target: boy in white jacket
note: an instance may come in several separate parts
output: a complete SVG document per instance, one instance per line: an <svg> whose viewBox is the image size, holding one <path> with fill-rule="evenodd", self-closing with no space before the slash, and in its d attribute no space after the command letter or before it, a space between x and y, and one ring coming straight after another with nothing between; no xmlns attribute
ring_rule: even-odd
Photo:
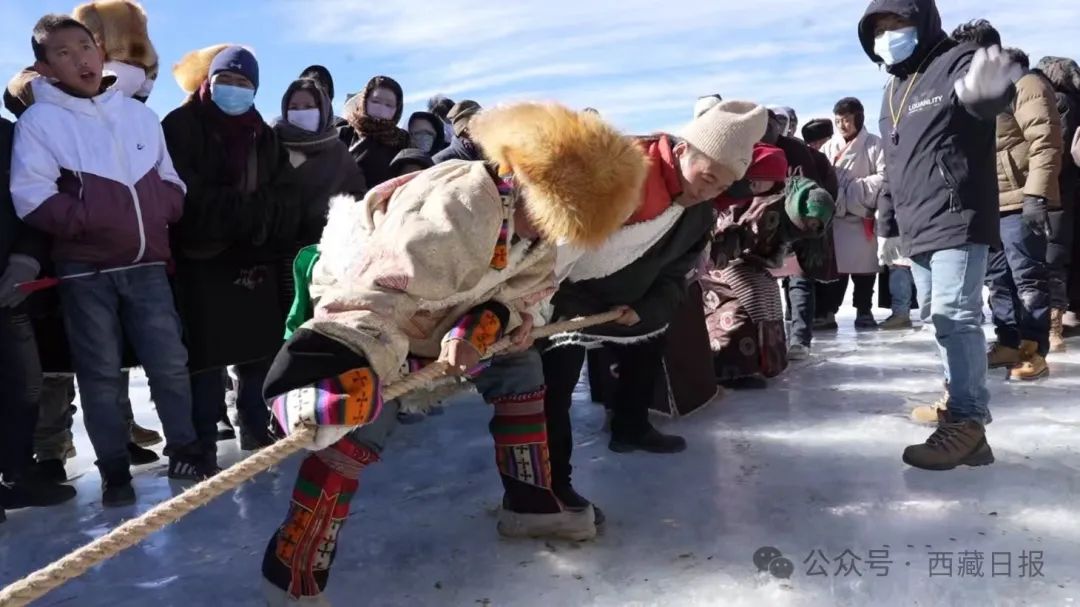
<svg viewBox="0 0 1080 607"><path fill-rule="evenodd" d="M165 268L171 257L167 227L181 217L185 187L173 168L157 116L143 104L128 97L115 87L103 90L104 55L86 26L64 15L46 15L34 27L32 42L39 77L32 82L35 103L22 115L16 126L10 188L18 216L31 226L50 235L68 339L82 398L84 417L103 480L104 506L130 505L135 499L129 468L129 427L117 402L122 390L122 336L128 339L145 369L166 436L170 478L196 480L214 473L216 468L204 458L193 431L186 351Z"/></svg>

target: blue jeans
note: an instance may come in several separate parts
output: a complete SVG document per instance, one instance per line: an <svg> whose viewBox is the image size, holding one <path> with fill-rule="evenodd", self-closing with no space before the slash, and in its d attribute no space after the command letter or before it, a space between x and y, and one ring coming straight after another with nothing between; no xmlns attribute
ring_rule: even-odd
<svg viewBox="0 0 1080 607"><path fill-rule="evenodd" d="M1003 250L994 252L990 257L986 279L990 290L990 303L998 341L1003 346L1018 348L1022 340L1038 343L1038 352L1044 357L1049 351L1050 305L1050 271L1046 262L1047 236L1034 234L1023 222L1020 213L1002 216L1000 221Z"/></svg>
<svg viewBox="0 0 1080 607"><path fill-rule="evenodd" d="M17 480L33 460L33 439L37 413L36 409L41 395L42 375L34 332L29 318L24 314L0 307L0 384L4 392L0 399L0 475L6 481Z"/></svg>
<svg viewBox="0 0 1080 607"><path fill-rule="evenodd" d="M236 405L240 424L240 431L254 439L262 441L269 440L270 412L261 392L272 360L266 360L236 365L235 369L238 380ZM206 452L216 452L217 423L221 418L225 403L226 386L228 379L225 369L219 368L199 372L191 375L191 387L193 399L193 421L198 438Z"/></svg>
<svg viewBox="0 0 1080 607"><path fill-rule="evenodd" d="M797 343L809 347L812 341L813 333L813 324L815 316L815 292L816 288L814 279L792 276L787 280L787 291L792 324L789 339L790 344Z"/></svg>
<svg viewBox="0 0 1080 607"><path fill-rule="evenodd" d="M891 298L891 309L894 316L909 318L914 287L911 268L904 266L890 266L889 271L889 290Z"/></svg>
<svg viewBox="0 0 1080 607"><path fill-rule="evenodd" d="M121 403L123 338L127 337L148 377L150 390L165 434L167 454L191 447L196 441L192 420L191 394L187 366L187 352L181 337L181 326L164 266L148 265L112 272L94 273L94 268L83 264L63 263L56 266L59 276L68 276L85 273L90 275L62 279L59 289L65 325L78 385L86 427L100 467L104 469L127 463L130 428Z"/></svg>
<svg viewBox="0 0 1080 607"><path fill-rule="evenodd" d="M974 419L985 425L991 421L989 409L989 392L986 386L987 364L986 340L981 327L982 284L986 271L989 247L985 245L967 245L960 248L942 250L913 256L911 271L917 291L921 317L924 323L933 323L942 360L949 394L948 410L955 420Z"/></svg>

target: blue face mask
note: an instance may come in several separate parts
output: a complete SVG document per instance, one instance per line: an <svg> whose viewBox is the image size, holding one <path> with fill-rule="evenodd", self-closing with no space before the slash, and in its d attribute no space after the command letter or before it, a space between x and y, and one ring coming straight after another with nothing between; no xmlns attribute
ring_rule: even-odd
<svg viewBox="0 0 1080 607"><path fill-rule="evenodd" d="M892 31L887 31L876 37L874 44L874 52L888 67L901 63L913 55L918 45L917 27L911 26Z"/></svg>
<svg viewBox="0 0 1080 607"><path fill-rule="evenodd" d="M223 84L211 83L211 97L215 104L226 114L232 116L237 116L243 114L249 110L253 105L255 93L254 89L247 88Z"/></svg>

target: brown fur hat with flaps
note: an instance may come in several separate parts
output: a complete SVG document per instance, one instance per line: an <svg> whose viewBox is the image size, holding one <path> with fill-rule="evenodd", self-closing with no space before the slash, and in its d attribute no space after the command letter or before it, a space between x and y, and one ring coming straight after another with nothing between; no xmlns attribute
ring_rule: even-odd
<svg viewBox="0 0 1080 607"><path fill-rule="evenodd" d="M228 44L218 44L186 53L173 67L173 75L181 89L189 94L196 92L208 76L211 63L218 53L232 45Z"/></svg>
<svg viewBox="0 0 1080 607"><path fill-rule="evenodd" d="M72 13L72 17L87 27L93 34L97 43L105 52L108 60L122 62L143 67L150 79L156 79L158 72L158 55L149 38L146 13L138 3L128 0L96 0L76 7Z"/></svg>
<svg viewBox="0 0 1080 607"><path fill-rule="evenodd" d="M643 184L648 168L648 159L632 139L623 135L594 114L573 111L557 104L522 103L483 111L471 121L470 128L473 140L480 146L488 159L498 164L502 172L512 171L516 182L521 185L528 214L542 234L549 239L586 247L598 246L621 227L641 202Z"/></svg>

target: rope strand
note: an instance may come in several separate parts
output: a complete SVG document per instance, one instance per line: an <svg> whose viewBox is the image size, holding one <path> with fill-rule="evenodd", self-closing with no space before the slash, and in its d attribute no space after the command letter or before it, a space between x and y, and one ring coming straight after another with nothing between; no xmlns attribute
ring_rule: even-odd
<svg viewBox="0 0 1080 607"><path fill-rule="evenodd" d="M175 497L157 505L142 515L124 523L99 538L4 588L0 593L0 607L23 607L120 552L137 544L153 533L178 520L223 494L232 490L304 448L314 438L314 427L305 427L212 477L197 484ZM384 398L391 401L447 374L449 367L445 362L438 361L414 373L410 374L384 388ZM613 321L623 315L621 311L610 311L597 315L573 319L536 328L532 334L538 338L579 330ZM510 338L504 338L489 348L489 357L511 348Z"/></svg>

